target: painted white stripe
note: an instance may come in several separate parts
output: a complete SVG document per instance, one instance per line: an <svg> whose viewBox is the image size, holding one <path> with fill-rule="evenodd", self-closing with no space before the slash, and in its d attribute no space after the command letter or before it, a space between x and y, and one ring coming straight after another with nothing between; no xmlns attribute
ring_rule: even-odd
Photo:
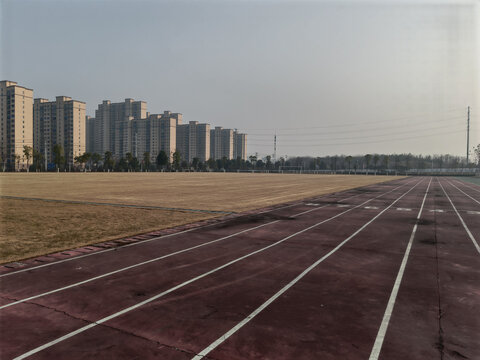
<svg viewBox="0 0 480 360"><path fill-rule="evenodd" d="M480 201L479 201L468 194L466 193L455 185L455 184L452 183L447 181L447 183L448 183L454 187L468 197L477 203L480 204Z"/></svg>
<svg viewBox="0 0 480 360"><path fill-rule="evenodd" d="M179 254L189 251L227 239L246 232L260 228L264 226L279 222L281 220L276 220L264 224L241 231L221 238L204 243L185 249L181 250L145 261L122 268L106 273L56 289L22 299L0 306L0 310L12 306L62 291L94 281L103 278L128 270ZM327 207L328 205L326 205L298 213L291 216L293 218ZM343 199L344 201L351 197Z"/></svg>
<svg viewBox="0 0 480 360"><path fill-rule="evenodd" d="M377 360L380 354L380 353L393 310L399 289L404 273L412 245L427 196L432 181L431 177L426 191L412 231L408 244L393 287L380 327L378 332L370 355L369 360Z"/></svg>
<svg viewBox="0 0 480 360"><path fill-rule="evenodd" d="M446 196L453 208L460 220L469 237L473 243L479 254L480 254L480 247L479 245L472 234L459 213L456 208L452 201L448 195L440 181L438 179L438 182Z"/></svg>
<svg viewBox="0 0 480 360"><path fill-rule="evenodd" d="M462 181L456 179L454 180L461 184L477 192L480 192L480 189L474 187L469 185L466 183Z"/></svg>
<svg viewBox="0 0 480 360"><path fill-rule="evenodd" d="M418 182L409 190L403 194L360 228L329 252L316 261L281 289L236 325L192 358L192 360L198 360L202 359L213 350L230 337L254 318L279 297L297 283L305 276L322 262L341 248L342 246L353 238L362 231L375 220L416 187L421 182Z"/></svg>
<svg viewBox="0 0 480 360"><path fill-rule="evenodd" d="M3 277L14 275L24 272L59 264L70 261L77 260L83 258L108 252L117 250L118 251L122 249L151 242L156 240L163 239L176 236L187 233L193 231L220 224L230 220L226 220L221 222L209 224L182 231L175 233L164 235L141 241L121 246L122 247L111 248L107 249L65 259L61 260L55 261L51 263L44 264L15 271L0 275L0 278ZM274 209L263 211L255 214L261 214L265 213L272 212L295 206L302 205L302 203L295 203ZM89 246L96 246L93 244Z"/></svg>
<svg viewBox="0 0 480 360"><path fill-rule="evenodd" d="M405 185L404 184L385 193L381 194L345 211L288 236L263 248L257 250L231 261L211 270L175 286L145 300L108 316L56 339L29 351L13 359L16 360L21 360L67 339L77 335L91 328L117 317L136 309L144 305L154 301L172 292L214 273L240 261L278 245L296 236L343 215L377 198L385 195ZM423 181L419 180L413 187L392 203L389 207L416 187L416 186Z"/></svg>

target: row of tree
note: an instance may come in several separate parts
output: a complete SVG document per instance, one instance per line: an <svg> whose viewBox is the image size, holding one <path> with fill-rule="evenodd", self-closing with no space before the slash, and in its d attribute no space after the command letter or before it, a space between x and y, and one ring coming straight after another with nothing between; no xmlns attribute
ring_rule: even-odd
<svg viewBox="0 0 480 360"><path fill-rule="evenodd" d="M153 162L149 152L145 152L142 158L138 159L130 153L119 159L115 159L112 153L107 151L103 156L97 153L85 153L79 156L75 157L73 170L68 164L62 146L57 144L53 149L53 161L56 171L158 171L226 171L249 170L322 170L336 171L341 170L355 171L366 169L377 171L387 171L392 170L401 172L411 169L442 169L469 168L480 167L480 143L474 150L474 162L467 163L464 157L449 155L437 155L429 156L406 154L370 154L353 156L349 155L340 155L320 157L282 157L275 162L270 155L260 159L257 155L250 155L247 161L240 158L234 159L210 159L205 162L195 157L190 163L182 158L182 154L177 151L169 156L162 150ZM27 170L38 171L45 171L45 161L43 154L29 146L23 146L23 156L16 154L15 159L18 168L22 160L26 161Z"/></svg>
<svg viewBox="0 0 480 360"><path fill-rule="evenodd" d="M474 149L474 161L471 161L467 164L465 157L449 155L414 155L410 153L400 154L369 154L358 156L350 156L340 155L320 157L294 157L285 162L285 166L300 168L307 170L353 170L368 169L380 171L391 170L403 171L413 169L447 169L470 168L480 167L480 144ZM284 160L280 158L280 163Z"/></svg>

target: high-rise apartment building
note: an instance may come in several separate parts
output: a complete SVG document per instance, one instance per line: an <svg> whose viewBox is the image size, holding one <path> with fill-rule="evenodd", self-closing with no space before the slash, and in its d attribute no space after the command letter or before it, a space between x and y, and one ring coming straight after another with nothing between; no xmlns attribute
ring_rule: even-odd
<svg viewBox="0 0 480 360"><path fill-rule="evenodd" d="M235 149L236 140L235 142L237 132L231 129L224 129L221 127L215 127L215 129L211 131L211 157L216 160L225 158L229 160L237 158L237 153Z"/></svg>
<svg viewBox="0 0 480 360"><path fill-rule="evenodd" d="M132 99L125 99L124 103L112 103L108 100L103 101L98 107L95 113L94 132L95 136L94 141L94 151L103 155L106 151L110 151L117 159L127 152L128 145L125 143L125 139L124 131L130 127L129 122L133 119L145 119L147 116L147 104L143 101L135 101Z"/></svg>
<svg viewBox="0 0 480 360"><path fill-rule="evenodd" d="M150 154L153 160L156 158L160 151L164 151L172 162L172 156L176 149L177 126L181 125L182 119L182 114L176 113L171 113L170 111L166 111L162 114L153 114L148 117L150 121Z"/></svg>
<svg viewBox="0 0 480 360"><path fill-rule="evenodd" d="M207 161L210 157L210 124L201 124L197 121L191 121L187 124L182 124L177 126L176 141L176 147L182 156L182 160L189 162L196 158L203 162Z"/></svg>
<svg viewBox="0 0 480 360"><path fill-rule="evenodd" d="M247 155L246 134L240 133L236 131L234 131L233 136L233 158L235 159L239 158L243 160L247 160Z"/></svg>
<svg viewBox="0 0 480 360"><path fill-rule="evenodd" d="M33 110L34 140L34 148L43 154L48 163L54 163L54 145L61 145L64 151L65 165L71 168L74 164L74 158L86 152L86 133L85 124L86 120L85 111L85 103L65 96L57 96L55 101L50 102L46 99L38 98L34 100Z"/></svg>
<svg viewBox="0 0 480 360"><path fill-rule="evenodd" d="M24 156L24 146L33 146L33 90L17 85L17 83L12 81L0 81L0 151L2 168L14 170L26 169L27 161Z"/></svg>
<svg viewBox="0 0 480 360"><path fill-rule="evenodd" d="M116 152L116 156L125 157L126 153L130 153L139 160L143 159L143 154L150 151L150 141L151 123L148 118L142 119L134 119L133 117L129 117L123 127L121 134L123 137L123 145L121 149L121 153Z"/></svg>
<svg viewBox="0 0 480 360"><path fill-rule="evenodd" d="M121 153L116 153L120 157L125 157L126 154L129 153L141 160L145 152L149 152L151 161L154 162L160 151L165 151L171 162L173 153L176 149L176 136L177 124L181 124L182 118L182 114L166 111L162 114L147 114L147 117L143 119L136 119L132 117L128 117L123 125L122 130L118 137L122 137L123 145L121 149Z"/></svg>

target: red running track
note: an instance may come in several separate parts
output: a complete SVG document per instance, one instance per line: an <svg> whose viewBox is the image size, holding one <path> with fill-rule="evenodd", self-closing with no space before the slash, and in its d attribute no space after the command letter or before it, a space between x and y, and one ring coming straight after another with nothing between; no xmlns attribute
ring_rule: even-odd
<svg viewBox="0 0 480 360"><path fill-rule="evenodd" d="M453 179L414 177L310 199L268 212L250 215L107 252L0 275L0 359L202 359L480 359L480 247L480 187Z"/></svg>

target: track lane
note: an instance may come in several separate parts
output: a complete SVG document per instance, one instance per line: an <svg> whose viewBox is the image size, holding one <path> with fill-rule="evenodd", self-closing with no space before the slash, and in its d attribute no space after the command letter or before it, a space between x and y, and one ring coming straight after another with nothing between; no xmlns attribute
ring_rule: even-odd
<svg viewBox="0 0 480 360"><path fill-rule="evenodd" d="M480 200L478 200L472 196L472 192L469 193L467 189L457 186L450 181L446 180L442 180L444 188L451 198L455 207L471 234L477 244L480 244ZM450 208L454 213L455 211L451 206ZM467 209L462 211L465 207Z"/></svg>
<svg viewBox="0 0 480 360"><path fill-rule="evenodd" d="M385 340L380 359L421 359L432 358L445 359L480 358L480 344L477 336L480 332L480 322L476 316L480 311L480 263L478 254L455 213L444 211L452 207L440 185L441 181L446 191L446 180L435 181L433 188L433 207L444 212L427 213L425 221L430 222L434 225L420 232L418 240L413 245L411 258L392 318L392 323Z"/></svg>
<svg viewBox="0 0 480 360"><path fill-rule="evenodd" d="M477 185L472 183L468 183L464 181L459 180L455 178L451 180L455 181L458 185L459 184L472 190L476 193L480 193L480 185Z"/></svg>
<svg viewBox="0 0 480 360"><path fill-rule="evenodd" d="M453 209L459 220L465 231L478 253L479 255L480 253L480 246L477 240L467 225L464 220L464 218L459 212L456 205L454 203L442 184L442 183L439 179L438 182L445 196ZM462 199L464 203L464 205L467 199L465 198L460 198L461 201ZM462 206L465 207L465 205Z"/></svg>
<svg viewBox="0 0 480 360"><path fill-rule="evenodd" d="M374 211L374 209L370 209L373 211ZM47 353L48 353L48 352L47 351Z"/></svg>
<svg viewBox="0 0 480 360"><path fill-rule="evenodd" d="M413 243L422 218L424 207L430 188L432 181L431 177L419 210L405 252L392 289L390 295L378 332L369 357L369 360L378 360L388 328L390 324L391 317L394 310L399 290L401 286L405 271L410 255Z"/></svg>
<svg viewBox="0 0 480 360"><path fill-rule="evenodd" d="M460 192L464 195L472 200L477 204L480 205L480 200L471 194L467 193L470 191L467 189L462 189L458 186L453 183L453 182L446 180L446 183L451 186L455 188L456 190Z"/></svg>

